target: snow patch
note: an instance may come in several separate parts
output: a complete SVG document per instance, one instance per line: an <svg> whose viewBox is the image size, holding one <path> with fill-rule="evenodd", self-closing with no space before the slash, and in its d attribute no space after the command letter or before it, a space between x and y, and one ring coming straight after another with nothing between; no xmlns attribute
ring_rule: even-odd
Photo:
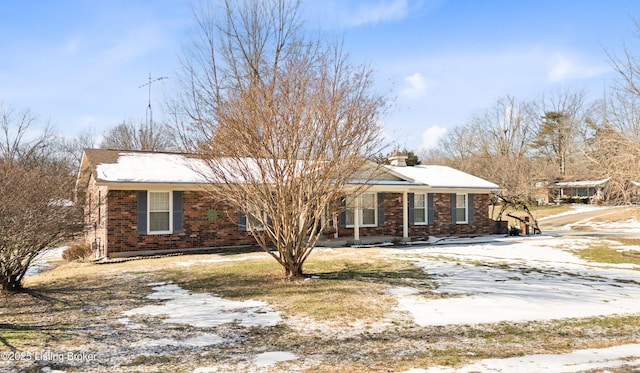
<svg viewBox="0 0 640 373"><path fill-rule="evenodd" d="M201 293L193 294L174 284L166 284L153 287L153 293L148 296L149 299L166 300L166 303L158 305L150 305L141 307L123 312L125 316L143 315L160 316L168 316L162 321L165 323L186 324L196 327L214 327L222 325L235 323L244 327L260 327L276 325L282 321L280 314L272 310L265 302L249 300L245 301L239 301L227 300L217 296Z"/></svg>
<svg viewBox="0 0 640 373"><path fill-rule="evenodd" d="M152 339L144 339L131 344L131 347L146 348L174 346L188 348L196 348L205 347L218 344L225 342L223 338L216 334L205 334L203 335L180 340L170 338Z"/></svg>
<svg viewBox="0 0 640 373"><path fill-rule="evenodd" d="M408 287L391 289L392 294L398 298L398 309L409 312L414 318L416 323L423 326L434 325L470 324L509 321L528 321L621 314L640 314L640 271L620 269L614 266L583 261L561 247L574 248L587 246L590 240L586 239L559 240L555 239L539 239L531 241L464 246L431 247L399 250L394 252L412 256L404 257L420 266L440 283L437 292L452 296L447 298L429 299L419 296L419 289Z"/></svg>
<svg viewBox="0 0 640 373"><path fill-rule="evenodd" d="M628 365L634 366L640 364L640 358L635 358L640 350L640 344L629 344L605 348L579 350L564 354L549 354L529 355L503 359L487 359L459 368L455 368L440 366L432 367L428 369L414 369L406 371L406 373L453 373L490 372L580 372L606 368L616 368Z"/></svg>
<svg viewBox="0 0 640 373"><path fill-rule="evenodd" d="M254 364L259 367L265 367L274 365L279 362L288 361L297 359L296 355L290 352L280 351L275 351L271 352L267 352L257 355L254 360Z"/></svg>
<svg viewBox="0 0 640 373"><path fill-rule="evenodd" d="M588 227L596 231L618 232L623 233L636 231L636 232L640 231L640 222L634 217L626 220L611 222L593 222L589 219L582 221L565 225L562 229L570 230L574 227Z"/></svg>
<svg viewBox="0 0 640 373"><path fill-rule="evenodd" d="M570 210L560 213L552 215L547 216L537 219L539 221L543 221L549 219L570 215L605 209L611 209L611 207L598 206L594 205L578 204L572 204Z"/></svg>
<svg viewBox="0 0 640 373"><path fill-rule="evenodd" d="M53 262L61 261L63 252L69 247L67 246L63 246L54 248L47 249L40 253L32 262L29 266L25 275L25 277L35 275L35 274L49 270L55 267Z"/></svg>

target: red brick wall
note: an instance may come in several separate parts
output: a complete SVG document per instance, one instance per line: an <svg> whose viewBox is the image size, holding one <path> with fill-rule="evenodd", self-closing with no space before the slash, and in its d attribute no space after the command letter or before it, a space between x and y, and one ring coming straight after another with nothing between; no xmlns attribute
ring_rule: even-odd
<svg viewBox="0 0 640 373"><path fill-rule="evenodd" d="M496 222L489 217L489 206L490 202L488 194L474 194L473 201L473 207L474 214L472 223L468 224L451 224L451 194L446 193L434 194L434 224L428 227L428 234L434 236L459 235L488 234L496 233Z"/></svg>
<svg viewBox="0 0 640 373"><path fill-rule="evenodd" d="M176 251L200 248L210 248L228 246L255 245L255 240L249 232L239 230L237 222L238 216L237 211L227 206L214 205L204 192L183 191L183 228L181 232L170 234L139 234L137 227L137 191L110 190L106 196L106 206L100 209L104 215L100 220L108 225L104 242L109 256L116 256L120 253L130 255L140 252L160 250L172 250ZM474 218L472 224L451 224L451 194L434 194L434 204L435 222L431 225L409 225L409 236L418 238L429 236L484 234L495 233L496 223L488 217L489 197L485 194L474 194ZM360 236L387 236L402 237L403 224L402 193L385 193L384 204L384 225L380 227L360 227ZM353 236L353 228L339 228L339 237ZM206 211L215 207L219 216L214 220L209 222ZM95 211L89 218L97 219ZM96 193L90 192L91 198L95 198Z"/></svg>
<svg viewBox="0 0 640 373"><path fill-rule="evenodd" d="M420 238L430 236L466 235L479 234L491 234L496 232L496 222L489 218L489 196L485 194L474 194L473 202L474 206L474 216L472 224L451 224L451 193L434 193L434 223L427 225L409 225L409 237ZM402 193L385 193L384 206L384 226L378 227L360 227L360 237L371 236L387 236L402 237L403 229ZM338 233L340 237L353 236L353 228L340 227Z"/></svg>
<svg viewBox="0 0 640 373"><path fill-rule="evenodd" d="M189 191L183 191L183 228L181 232L170 234L155 234L151 235L139 234L137 228L137 191L130 191L110 190L108 196L108 222L109 226L107 234L108 250L112 257L115 253L156 250L173 250L177 251L188 249L246 245L255 244L255 240L248 232L239 230L237 222L238 216L237 211L223 206L215 206L219 217L210 222L207 217L207 212L213 205L204 193Z"/></svg>

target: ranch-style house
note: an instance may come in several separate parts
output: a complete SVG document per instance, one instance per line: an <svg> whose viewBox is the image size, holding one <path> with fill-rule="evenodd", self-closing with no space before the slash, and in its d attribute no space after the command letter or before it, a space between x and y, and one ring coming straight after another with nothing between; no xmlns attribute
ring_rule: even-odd
<svg viewBox="0 0 640 373"><path fill-rule="evenodd" d="M200 160L194 155L178 153L128 151L104 149L86 149L83 154L77 180L77 203L84 205L85 237L95 250L96 256L109 258L220 249L255 245L248 219L241 212L219 203L215 204L203 187L209 182L194 167ZM355 195L346 186L344 208L336 216L328 217L335 227L331 239L324 240L322 244L379 242L386 240L412 241L426 239L430 236L482 235L502 232L507 227L489 218L490 194L499 191L499 186L485 180L449 167L428 165L406 166L404 156L391 157L391 165L386 166Z"/></svg>

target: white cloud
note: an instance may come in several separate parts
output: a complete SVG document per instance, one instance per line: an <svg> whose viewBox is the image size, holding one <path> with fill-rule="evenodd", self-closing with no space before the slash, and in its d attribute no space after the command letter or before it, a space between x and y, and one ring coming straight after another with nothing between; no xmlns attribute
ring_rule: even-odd
<svg viewBox="0 0 640 373"><path fill-rule="evenodd" d="M419 73L415 73L411 75L404 78L405 86L401 93L405 96L412 97L417 97L422 95L426 91L427 85L425 77Z"/></svg>
<svg viewBox="0 0 640 373"><path fill-rule="evenodd" d="M355 27L370 24L401 20L407 16L412 6L409 0L379 0L375 1L369 0L362 0L349 2L338 0L332 1L310 2L313 14L323 13L327 14L327 18L335 20L340 27ZM416 6L421 6L419 2ZM328 26L325 22L323 26Z"/></svg>
<svg viewBox="0 0 640 373"><path fill-rule="evenodd" d="M408 13L408 4L406 0L392 0L390 1L380 1L373 4L361 5L352 19L354 25L360 25L370 23L375 23L393 20L403 19Z"/></svg>
<svg viewBox="0 0 640 373"><path fill-rule="evenodd" d="M440 139L446 135L447 129L437 125L433 125L422 133L422 149L427 150L433 149L437 147Z"/></svg>
<svg viewBox="0 0 640 373"><path fill-rule="evenodd" d="M557 82L570 79L581 79L594 77L611 71L610 67L606 65L589 65L577 57L572 58L559 54L557 54L553 59L551 68L548 73L548 79L552 82Z"/></svg>

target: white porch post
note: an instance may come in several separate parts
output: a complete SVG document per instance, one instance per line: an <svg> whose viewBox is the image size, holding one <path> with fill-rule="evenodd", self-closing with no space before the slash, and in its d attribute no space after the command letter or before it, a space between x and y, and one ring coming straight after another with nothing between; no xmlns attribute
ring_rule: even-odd
<svg viewBox="0 0 640 373"><path fill-rule="evenodd" d="M408 192L404 191L402 194L403 210L403 237L404 241L407 241L409 236L408 233L408 224L409 220L408 215Z"/></svg>
<svg viewBox="0 0 640 373"><path fill-rule="evenodd" d="M359 229L360 205L359 200L359 196L354 197L354 240L357 244L360 240Z"/></svg>

